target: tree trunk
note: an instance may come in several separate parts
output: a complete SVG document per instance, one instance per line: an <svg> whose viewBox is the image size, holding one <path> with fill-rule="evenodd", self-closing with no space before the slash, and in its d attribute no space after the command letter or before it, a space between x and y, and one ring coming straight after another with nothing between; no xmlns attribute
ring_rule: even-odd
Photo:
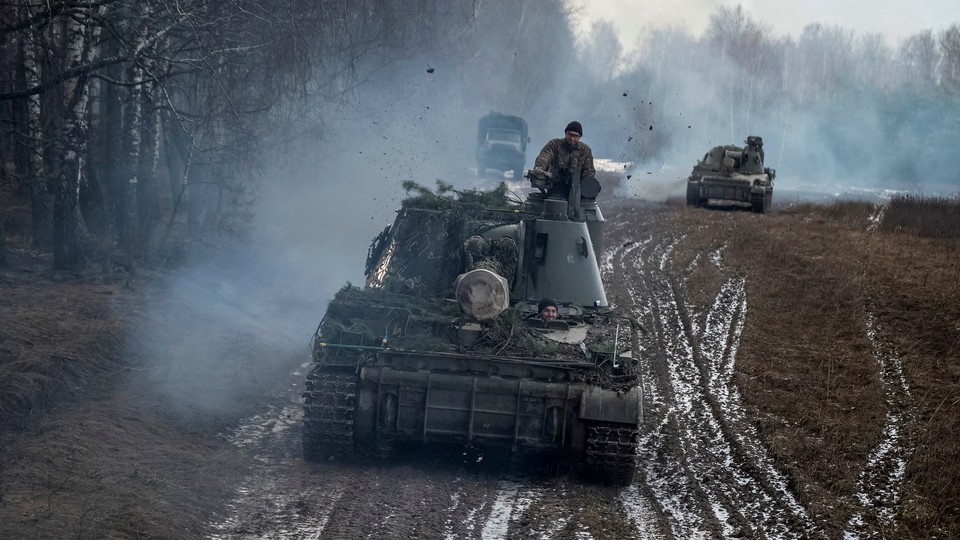
<svg viewBox="0 0 960 540"><path fill-rule="evenodd" d="M163 117L164 121L161 131L164 142L163 147L167 165L170 198L173 202L173 210L175 213L178 200L182 198L182 192L185 188L186 174L189 146L186 135L178 123L173 112L167 111Z"/></svg>
<svg viewBox="0 0 960 540"><path fill-rule="evenodd" d="M82 239L83 227L79 205L79 196L83 167L83 162L87 149L86 113L89 97L86 88L87 78L85 74L76 79L65 81L62 87L64 110L63 120L65 152L56 183L54 206L54 269L68 269L78 267L83 259ZM99 26L89 27L69 17L66 21L63 37L66 42L65 69L71 69L91 59L94 55L94 45L98 39Z"/></svg>
<svg viewBox="0 0 960 540"><path fill-rule="evenodd" d="M158 105L158 92L155 83L150 82L143 85L141 89L142 105L142 116L140 128L140 145L139 160L137 166L137 199L139 223L139 245L149 248L153 239L151 233L156 222L159 199L157 176L157 168L159 156L160 126L160 111Z"/></svg>
<svg viewBox="0 0 960 540"><path fill-rule="evenodd" d="M31 241L34 247L40 247L49 243L52 233L52 225L47 193L47 180L44 176L44 165L42 149L43 133L41 122L42 115L41 102L41 94L34 94L24 98L22 109L24 115L25 137L20 139L18 147L17 173L22 183L28 191L31 205L31 214L32 228ZM20 52L23 60L18 74L22 81L23 88L28 88L38 85L40 81L40 64L36 54L41 45L35 41L40 37L21 33Z"/></svg>
<svg viewBox="0 0 960 540"><path fill-rule="evenodd" d="M137 246L138 221L136 200L139 180L137 176L141 141L142 104L140 86L130 86L125 89L120 154L117 201L124 210L123 214L118 214L118 235L121 249L125 254L133 256ZM124 73L124 79L128 82L139 80L143 71L134 63L130 63Z"/></svg>
<svg viewBox="0 0 960 540"><path fill-rule="evenodd" d="M110 136L109 126L105 124L106 115L105 110L106 82L94 79L89 85L89 104L87 108L87 155L83 170L83 181L80 187L80 202L81 215L89 233L103 237L108 236L111 230L107 209L109 200L105 186L107 170L111 163L110 154L103 150L109 144Z"/></svg>
<svg viewBox="0 0 960 540"><path fill-rule="evenodd" d="M102 183L106 196L106 201L104 209L107 221L119 242L121 231L125 230L127 218L127 193L128 185L122 174L120 162L117 158L121 154L122 142L123 108L122 96L126 91L116 85L108 84L103 90L102 100L103 106L103 113L100 118L101 122L101 132L100 147L96 158L101 164ZM113 80L122 79L122 67L112 66L106 73Z"/></svg>
<svg viewBox="0 0 960 540"><path fill-rule="evenodd" d="M7 265L7 256L6 239L4 225L4 201L2 189L0 189L0 267L3 267ZM4 174L1 176L6 176L5 171L5 164L3 168Z"/></svg>
<svg viewBox="0 0 960 540"><path fill-rule="evenodd" d="M7 155L8 149L0 146L0 267L4 267L7 263L7 257L6 240L4 224L4 207L3 186L10 184L7 172Z"/></svg>

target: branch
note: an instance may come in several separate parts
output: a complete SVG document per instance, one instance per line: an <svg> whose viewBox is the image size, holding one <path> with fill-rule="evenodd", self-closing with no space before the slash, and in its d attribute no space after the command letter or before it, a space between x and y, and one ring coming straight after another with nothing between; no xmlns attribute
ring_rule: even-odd
<svg viewBox="0 0 960 540"><path fill-rule="evenodd" d="M128 58L118 57L111 57L113 58L102 59L91 62L65 70L55 76L49 80L30 88L12 92L4 93L0 93L0 101L12 100L39 94L46 89L68 80L83 76L87 76L96 71L109 66L125 62Z"/></svg>

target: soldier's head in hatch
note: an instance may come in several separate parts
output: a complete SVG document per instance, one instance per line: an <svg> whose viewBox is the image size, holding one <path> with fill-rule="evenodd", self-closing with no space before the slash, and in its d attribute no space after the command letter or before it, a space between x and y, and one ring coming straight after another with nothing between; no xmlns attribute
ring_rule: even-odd
<svg viewBox="0 0 960 540"><path fill-rule="evenodd" d="M546 323L556 320L559 315L557 303L552 300L547 298L543 298L538 305L539 317Z"/></svg>
<svg viewBox="0 0 960 540"><path fill-rule="evenodd" d="M572 148L577 147L583 134L582 125L577 121L570 121L565 128L565 141L568 146Z"/></svg>

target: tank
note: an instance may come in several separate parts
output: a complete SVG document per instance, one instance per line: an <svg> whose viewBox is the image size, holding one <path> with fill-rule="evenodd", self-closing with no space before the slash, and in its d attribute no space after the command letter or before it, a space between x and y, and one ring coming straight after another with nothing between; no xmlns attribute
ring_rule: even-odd
<svg viewBox="0 0 960 540"><path fill-rule="evenodd" d="M773 182L776 174L774 169L764 167L764 157L762 136L748 136L743 147L732 145L714 146L697 162L688 178L687 189L687 205L697 207L708 205L711 200L724 201L732 201L749 204L754 212L763 214L769 211L772 203Z"/></svg>
<svg viewBox="0 0 960 540"><path fill-rule="evenodd" d="M528 126L526 121L520 117L492 111L478 120L476 156L477 174L482 177L487 169L494 169L505 172L513 171L514 178L519 179L523 173L526 159L526 148L529 141Z"/></svg>
<svg viewBox="0 0 960 540"><path fill-rule="evenodd" d="M394 221L373 240L368 254L364 287L346 284L330 303L313 338L313 360L303 395L303 454L306 460L349 459L372 454L389 459L395 444L444 444L494 448L570 464L590 478L620 484L630 483L635 470L643 400L636 368L639 358L638 331L642 330L636 319L609 307L595 251L602 234L603 218L595 199L596 190L584 190L582 220L568 218L567 199L534 192L522 201L509 199L504 183L492 191L432 192L407 182L408 193ZM538 302L553 299L561 317L547 322L538 317Z"/></svg>

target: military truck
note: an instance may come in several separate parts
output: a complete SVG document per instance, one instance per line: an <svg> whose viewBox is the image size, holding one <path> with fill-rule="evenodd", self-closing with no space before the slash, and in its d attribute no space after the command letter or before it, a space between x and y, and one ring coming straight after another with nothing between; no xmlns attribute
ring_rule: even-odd
<svg viewBox="0 0 960 540"><path fill-rule="evenodd" d="M482 177L488 169L494 169L505 172L513 171L513 177L519 179L523 173L526 159L526 148L529 141L528 128L527 122L519 116L508 115L492 111L478 120L476 155L477 174Z"/></svg>
<svg viewBox="0 0 960 540"><path fill-rule="evenodd" d="M567 219L567 199L547 195L545 188L521 201L509 199L505 183L488 192L454 192L448 184L439 186L436 193L408 181L408 196L393 222L372 243L367 258L365 287L347 285L334 296L313 338L313 361L303 396L302 452L306 460L353 459L367 454L389 459L396 444L442 444L504 449L517 455L545 457L555 463L569 463L590 478L622 484L633 479L643 407L637 369L639 323L628 313L621 313L609 307L595 251L602 235L603 217L595 199L600 187L581 189L582 222ZM562 317L547 323L537 318L537 302L545 298L555 299Z"/></svg>
<svg viewBox="0 0 960 540"><path fill-rule="evenodd" d="M705 206L712 200L731 201L750 204L753 211L757 213L769 212L772 200L773 184L776 173L774 169L764 167L764 157L762 136L748 136L743 147L732 145L714 146L697 162L688 178L687 189L687 205L696 207Z"/></svg>

